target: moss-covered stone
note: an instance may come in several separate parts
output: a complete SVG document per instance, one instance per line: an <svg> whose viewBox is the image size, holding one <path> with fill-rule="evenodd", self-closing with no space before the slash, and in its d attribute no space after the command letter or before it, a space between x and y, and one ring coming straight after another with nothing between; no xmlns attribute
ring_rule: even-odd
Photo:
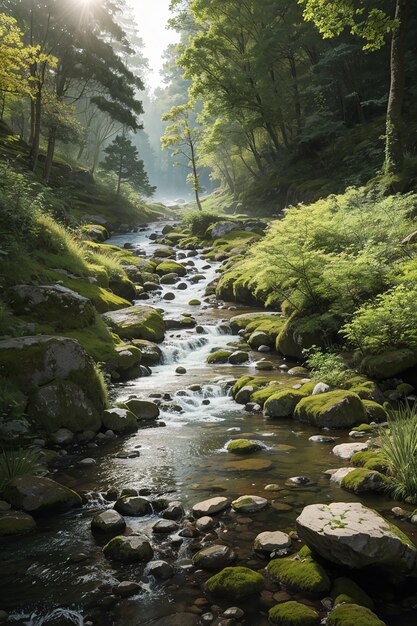
<svg viewBox="0 0 417 626"><path fill-rule="evenodd" d="M343 383L342 387L355 393L362 399L371 400L378 402L382 396L381 392L378 386L374 381L369 379L362 375L354 375L348 379Z"/></svg>
<svg viewBox="0 0 417 626"><path fill-rule="evenodd" d="M251 401L256 403L263 407L266 401L272 396L284 390L282 385L276 384L271 384L254 391L250 398Z"/></svg>
<svg viewBox="0 0 417 626"><path fill-rule="evenodd" d="M330 579L322 566L312 559L309 551L305 553L299 553L293 556L271 560L267 567L269 574L283 585L287 586L291 589L317 596L326 595L330 588Z"/></svg>
<svg viewBox="0 0 417 626"><path fill-rule="evenodd" d="M82 502L80 497L76 492L57 482L46 477L32 476L29 474L17 477L9 481L4 490L4 499L8 502L15 508L30 513L41 513L51 511L60 511L67 510L75 506L80 506Z"/></svg>
<svg viewBox="0 0 417 626"><path fill-rule="evenodd" d="M312 395L314 389L316 385L316 383L315 381L311 381L306 383L305 383L300 387L299 391L303 393L306 396Z"/></svg>
<svg viewBox="0 0 417 626"><path fill-rule="evenodd" d="M208 579L205 584L206 589L214 595L236 601L243 600L262 591L264 587L264 579L262 575L246 567L227 567L217 574Z"/></svg>
<svg viewBox="0 0 417 626"><path fill-rule="evenodd" d="M380 404L371 400L364 399L362 401L365 408L366 413L368 417L369 421L376 422L385 422L388 418L388 414L385 408Z"/></svg>
<svg viewBox="0 0 417 626"><path fill-rule="evenodd" d="M340 577L335 580L331 591L331 595L335 606L342 604L354 604L366 607L372 611L374 607L374 601L352 580L345 577Z"/></svg>
<svg viewBox="0 0 417 626"><path fill-rule="evenodd" d="M273 369L274 365L271 361L267 360L262 360L255 363L255 367L257 370L264 371L269 371Z"/></svg>
<svg viewBox="0 0 417 626"><path fill-rule="evenodd" d="M134 306L104 314L104 319L119 336L126 339L143 339L155 342L162 342L165 332L165 323L160 312L157 309L147 306L134 305Z"/></svg>
<svg viewBox="0 0 417 626"><path fill-rule="evenodd" d="M31 516L23 512L13 511L8 511L0 513L0 536L8 536L25 534L35 529L36 527L36 522Z"/></svg>
<svg viewBox="0 0 417 626"><path fill-rule="evenodd" d="M268 613L269 620L271 624L275 624L279 626L319 626L320 620L318 613L313 609L299 602L293 601L288 601L277 605L271 608Z"/></svg>
<svg viewBox="0 0 417 626"><path fill-rule="evenodd" d="M199 306L201 305L201 301L197 299L192 299L188 302L189 306Z"/></svg>
<svg viewBox="0 0 417 626"><path fill-rule="evenodd" d="M343 604L332 610L329 615L327 621L327 626L386 626L386 624L382 621L368 608L354 604Z"/></svg>
<svg viewBox="0 0 417 626"><path fill-rule="evenodd" d="M104 546L103 551L105 557L109 559L125 563L142 562L149 562L153 557L154 552L150 544L145 537L133 535L127 537L121 536L117 536L112 539Z"/></svg>
<svg viewBox="0 0 417 626"><path fill-rule="evenodd" d="M366 424L361 424L352 428L352 432L361 433L367 433L371 434L374 430L374 427L369 424L365 423Z"/></svg>
<svg viewBox="0 0 417 626"><path fill-rule="evenodd" d="M249 360L249 356L247 352L239 350L232 353L229 358L228 361L230 364L235 365L245 363Z"/></svg>
<svg viewBox="0 0 417 626"><path fill-rule="evenodd" d="M210 364L227 363L232 353L232 351L222 350L217 350L217 351L211 354L207 357L207 362Z"/></svg>
<svg viewBox="0 0 417 626"><path fill-rule="evenodd" d="M362 467L371 470L375 470L382 473L386 473L388 469L388 465L384 456L380 452L372 450L366 450L364 451L357 452L351 457L350 463L355 467Z"/></svg>
<svg viewBox="0 0 417 626"><path fill-rule="evenodd" d="M362 467L358 467L350 472L345 476L343 478L341 482L341 487L356 494L371 492L385 492L389 486L390 480L385 476L376 470L372 470Z"/></svg>
<svg viewBox="0 0 417 626"><path fill-rule="evenodd" d="M230 442L227 446L227 451L235 454L244 455L251 454L260 450L261 446L256 442L243 439L239 439Z"/></svg>
<svg viewBox="0 0 417 626"><path fill-rule="evenodd" d="M104 411L103 416L103 424L106 429L110 429L116 433L126 434L138 431L138 421L134 413L125 408L113 408Z"/></svg>
<svg viewBox="0 0 417 626"><path fill-rule="evenodd" d="M166 260L156 266L156 273L161 276L167 274L172 273L176 273L177 275L182 277L186 275L187 271L184 265L172 260Z"/></svg>
<svg viewBox="0 0 417 626"><path fill-rule="evenodd" d="M273 418L283 418L292 416L296 407L300 400L307 396L300 390L289 389L285 389L269 397L264 406L264 410L265 414Z"/></svg>
<svg viewBox="0 0 417 626"><path fill-rule="evenodd" d="M381 354L368 356L363 359L361 366L368 375L379 380L392 378L413 367L417 364L417 353L409 349L403 349L383 353Z"/></svg>
<svg viewBox="0 0 417 626"><path fill-rule="evenodd" d="M349 391L338 390L303 398L297 405L294 412L294 417L303 423L307 423L322 428L326 427L335 429L342 428L349 428L361 422L366 422L367 418L364 406L359 396Z"/></svg>
<svg viewBox="0 0 417 626"><path fill-rule="evenodd" d="M153 366L159 364L162 359L162 352L158 345L152 342L145 340L133 340L132 342L134 346L138 347L140 349L142 356L142 360L141 362L145 365Z"/></svg>

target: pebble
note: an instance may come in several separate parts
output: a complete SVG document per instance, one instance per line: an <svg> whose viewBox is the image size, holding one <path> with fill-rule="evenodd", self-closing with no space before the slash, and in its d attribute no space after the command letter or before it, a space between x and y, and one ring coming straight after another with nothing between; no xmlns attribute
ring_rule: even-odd
<svg viewBox="0 0 417 626"><path fill-rule="evenodd" d="M229 607L222 615L222 617L229 618L237 620L241 619L244 615L244 611L238 607Z"/></svg>
<svg viewBox="0 0 417 626"><path fill-rule="evenodd" d="M96 465L96 460L92 458L84 458L78 462L78 465L85 466L91 466Z"/></svg>

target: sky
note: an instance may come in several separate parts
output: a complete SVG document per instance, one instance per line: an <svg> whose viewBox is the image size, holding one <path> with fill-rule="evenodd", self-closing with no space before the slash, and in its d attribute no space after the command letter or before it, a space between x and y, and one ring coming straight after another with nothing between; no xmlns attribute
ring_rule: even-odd
<svg viewBox="0 0 417 626"><path fill-rule="evenodd" d="M162 80L159 72L163 64L162 55L167 45L178 41L178 34L174 31L166 28L168 20L170 16L169 9L170 0L129 0L136 13L140 33L145 45L145 56L149 59L149 63L151 70L147 78L147 82L152 90L162 85Z"/></svg>

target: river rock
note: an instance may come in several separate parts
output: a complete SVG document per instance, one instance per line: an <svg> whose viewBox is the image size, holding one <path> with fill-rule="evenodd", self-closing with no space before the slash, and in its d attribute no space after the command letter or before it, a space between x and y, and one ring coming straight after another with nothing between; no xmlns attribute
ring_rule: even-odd
<svg viewBox="0 0 417 626"><path fill-rule="evenodd" d="M227 221L223 221L215 224L210 230L210 237L213 239L218 239L224 237L228 233L241 227L241 224L237 222Z"/></svg>
<svg viewBox="0 0 417 626"><path fill-rule="evenodd" d="M343 390L337 390L304 398L298 404L295 409L294 418L304 423L323 428L349 428L359 423L367 422L365 407L358 395L352 392Z"/></svg>
<svg viewBox="0 0 417 626"><path fill-rule="evenodd" d="M238 404L242 404L246 405L250 400L251 396L255 391L255 387L251 385L246 385L240 389L237 393L234 399Z"/></svg>
<svg viewBox="0 0 417 626"><path fill-rule="evenodd" d="M140 584L133 581L122 581L116 587L115 591L119 596L123 598L127 598L136 595L142 591L142 588Z"/></svg>
<svg viewBox="0 0 417 626"><path fill-rule="evenodd" d="M248 361L249 360L249 356L247 352L243 351L235 351L230 355L228 360L230 364L235 365L244 363Z"/></svg>
<svg viewBox="0 0 417 626"><path fill-rule="evenodd" d="M260 348L262 346L271 346L273 343L273 338L265 332L260 331L256 331L251 334L248 340L248 343L251 348L256 349Z"/></svg>
<svg viewBox="0 0 417 626"><path fill-rule="evenodd" d="M134 398L127 400L124 404L139 420L152 421L158 418L160 414L160 411L158 407L154 402Z"/></svg>
<svg viewBox="0 0 417 626"><path fill-rule="evenodd" d="M142 364L149 366L153 366L159 364L162 358L162 352L158 345L154 342L141 339L136 339L132 341L134 346L140 349L142 356Z"/></svg>
<svg viewBox="0 0 417 626"><path fill-rule="evenodd" d="M262 575L246 567L226 567L220 572L211 577L205 584L207 590L215 596L223 597L231 600L238 601L259 593L264 588L265 582Z"/></svg>
<svg viewBox="0 0 417 626"><path fill-rule="evenodd" d="M119 498L114 505L114 509L121 514L134 517L140 517L148 515L152 512L152 507L150 502L146 499L142 497L138 496L124 496L126 497Z"/></svg>
<svg viewBox="0 0 417 626"><path fill-rule="evenodd" d="M109 534L114 534L116 535L122 533L126 527L126 523L124 519L117 511L113 509L109 509L95 515L91 522L91 527L92 531L96 531Z"/></svg>
<svg viewBox="0 0 417 626"><path fill-rule="evenodd" d="M216 522L212 517L208 516L205 516L198 519L197 518L196 525L197 529L202 532L205 532L212 529L212 528L216 526Z"/></svg>
<svg viewBox="0 0 417 626"><path fill-rule="evenodd" d="M169 534L175 532L179 529L179 525L175 521L163 519L158 521L153 525L152 529L153 533L162 534Z"/></svg>
<svg viewBox="0 0 417 626"><path fill-rule="evenodd" d="M254 550L258 552L269 554L276 551L286 551L291 545L291 538L286 533L279 531L267 531L259 534L254 541Z"/></svg>
<svg viewBox="0 0 417 626"><path fill-rule="evenodd" d="M130 410L123 408L113 408L104 411L102 419L104 427L116 433L126 434L138 431L138 422L136 417Z"/></svg>
<svg viewBox="0 0 417 626"><path fill-rule="evenodd" d="M233 471L253 472L254 471L266 471L272 467L272 462L266 459L249 458L244 460L238 461L233 461L225 463L225 469Z"/></svg>
<svg viewBox="0 0 417 626"><path fill-rule="evenodd" d="M330 391L330 386L322 382L320 382L316 384L313 390L312 395L316 395Z"/></svg>
<svg viewBox="0 0 417 626"><path fill-rule="evenodd" d="M177 501L172 501L168 507L164 509L161 513L161 517L166 519L177 520L182 518L185 513L181 502Z"/></svg>
<svg viewBox="0 0 417 626"><path fill-rule="evenodd" d="M74 433L66 428L59 429L50 436L52 443L63 446L70 444L74 439ZM94 432L93 435L94 437Z"/></svg>
<svg viewBox="0 0 417 626"><path fill-rule="evenodd" d="M217 571L222 569L227 566L231 565L236 559L236 553L229 547L222 545L213 545L206 548L204 548L195 554L193 558L193 562L194 566L208 571Z"/></svg>
<svg viewBox="0 0 417 626"><path fill-rule="evenodd" d="M193 515L196 517L201 517L221 512L228 508L230 504L228 499L224 497L215 497L195 504L192 508Z"/></svg>
<svg viewBox="0 0 417 626"><path fill-rule="evenodd" d="M337 439L337 437L334 437L322 435L314 435L310 437L309 436L309 441L313 443L321 443L325 444L334 443Z"/></svg>
<svg viewBox="0 0 417 626"><path fill-rule="evenodd" d="M153 556L153 550L149 542L146 537L138 535L132 535L127 537L121 536L114 537L103 549L104 556L109 559L126 563L139 562L147 562L151 560Z"/></svg>
<svg viewBox="0 0 417 626"><path fill-rule="evenodd" d="M165 324L161 314L157 309L148 306L134 305L133 306L123 309L106 313L103 317L106 323L121 337L127 339L143 339L154 342L162 342L165 332Z"/></svg>
<svg viewBox="0 0 417 626"><path fill-rule="evenodd" d="M15 508L31 513L40 513L52 511L63 511L75 506L80 506L82 502L81 497L74 491L46 477L32 476L26 475L14 478L8 483L4 490L4 498Z"/></svg>
<svg viewBox="0 0 417 626"><path fill-rule="evenodd" d="M27 315L30 311L31 317L42 323L52 325L56 330L84 328L91 325L95 320L95 307L89 299L61 285L17 285L11 289L10 303L15 313L19 315Z"/></svg>
<svg viewBox="0 0 417 626"><path fill-rule="evenodd" d="M344 460L350 460L356 452L364 451L368 449L368 444L364 443L357 442L353 443L348 443L340 444L336 446L332 449L332 453Z"/></svg>
<svg viewBox="0 0 417 626"><path fill-rule="evenodd" d="M336 484L340 485L344 477L349 474L349 473L355 469L354 467L344 467L334 470L329 470L330 480L330 482L336 483Z"/></svg>
<svg viewBox="0 0 417 626"><path fill-rule="evenodd" d="M259 496L252 496L241 496L236 500L232 502L232 506L235 511L242 513L252 513L260 511L268 506L268 500Z"/></svg>
<svg viewBox="0 0 417 626"><path fill-rule="evenodd" d="M410 574L416 572L417 556L417 550L408 537L392 524L387 521L375 511L357 502L344 503L338 502L326 505L322 504L316 504L305 507L296 521L298 535L314 551L326 559L343 566L350 568L363 568L368 566L379 567L390 570L394 573Z"/></svg>
<svg viewBox="0 0 417 626"><path fill-rule="evenodd" d="M8 536L24 534L36 529L36 522L31 516L26 513L18 511L6 511L0 513L0 536Z"/></svg>
<svg viewBox="0 0 417 626"><path fill-rule="evenodd" d="M162 580L166 580L170 578L174 575L174 570L172 566L166 562L162 560L156 560L158 561L153 561L148 565L147 570L147 574L153 576L158 579Z"/></svg>

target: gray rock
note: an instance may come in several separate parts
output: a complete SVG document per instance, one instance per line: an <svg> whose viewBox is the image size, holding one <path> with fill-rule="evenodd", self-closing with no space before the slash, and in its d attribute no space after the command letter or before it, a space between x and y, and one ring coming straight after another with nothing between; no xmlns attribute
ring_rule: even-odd
<svg viewBox="0 0 417 626"><path fill-rule="evenodd" d="M316 384L313 390L312 395L315 395L328 392L329 390L330 392L330 386L322 382L320 382Z"/></svg>
<svg viewBox="0 0 417 626"><path fill-rule="evenodd" d="M337 437L334 437L322 435L314 435L310 437L309 436L309 441L313 443L324 443L322 444L334 443L337 439Z"/></svg>
<svg viewBox="0 0 417 626"><path fill-rule="evenodd" d="M116 433L126 434L138 431L138 422L134 413L127 409L123 408L113 408L104 411L102 419L104 427Z"/></svg>
<svg viewBox="0 0 417 626"><path fill-rule="evenodd" d="M112 509L110 509L97 514L92 520L91 525L91 530L111 534L119 534L123 532L126 527L126 523L123 517L116 511Z"/></svg>
<svg viewBox="0 0 417 626"><path fill-rule="evenodd" d="M153 533L164 534L169 534L175 532L179 529L179 525L175 521L162 519L158 521L153 525L152 529Z"/></svg>
<svg viewBox="0 0 417 626"><path fill-rule="evenodd" d="M348 443L340 444L334 447L332 451L335 455L344 460L350 460L356 452L364 451L368 449L368 444L364 443L358 443Z"/></svg>
<svg viewBox="0 0 417 626"><path fill-rule="evenodd" d="M339 485L340 485L344 477L350 473L350 472L356 468L353 467L344 467L334 470L332 470L332 472L330 476L330 482L333 482Z"/></svg>
<svg viewBox="0 0 417 626"><path fill-rule="evenodd" d="M216 522L212 517L208 516L204 516L204 517L199 518L196 523L196 526L199 531L204 532L205 532L212 529L212 528L216 526Z"/></svg>
<svg viewBox="0 0 417 626"><path fill-rule="evenodd" d="M195 517L201 517L221 512L228 508L230 504L228 499L224 497L215 497L201 502L200 502L193 506L192 511Z"/></svg>
<svg viewBox="0 0 417 626"><path fill-rule="evenodd" d="M124 598L130 597L136 595L142 591L141 585L133 581L121 581L117 586L115 590L116 594Z"/></svg>
<svg viewBox="0 0 417 626"><path fill-rule="evenodd" d="M124 496L126 497L119 498L114 505L114 509L121 514L134 517L141 517L150 514L152 511L151 503L144 498L137 496Z"/></svg>
<svg viewBox="0 0 417 626"><path fill-rule="evenodd" d="M0 537L7 536L22 535L34 530L36 527L36 522L31 516L24 512L7 510L7 511L0 512Z"/></svg>
<svg viewBox="0 0 417 626"><path fill-rule="evenodd" d="M244 615L244 611L238 607L230 607L221 615L225 618L236 620L237 620L241 619Z"/></svg>
<svg viewBox="0 0 417 626"><path fill-rule="evenodd" d="M166 519L170 519L177 520L181 518L185 513L181 503L182 502L176 501L170 503L168 507L162 511L161 516Z"/></svg>
<svg viewBox="0 0 417 626"><path fill-rule="evenodd" d="M270 347L273 341L272 337L266 333L261 331L255 331L249 336L248 343L251 348L256 349L260 348L261 346L265 346Z"/></svg>
<svg viewBox="0 0 417 626"><path fill-rule="evenodd" d="M142 400L135 398L131 398L124 403L128 408L139 420L150 421L157 419L160 415L160 411L158 407L154 402L147 400Z"/></svg>
<svg viewBox="0 0 417 626"><path fill-rule="evenodd" d="M81 497L74 491L46 477L33 476L26 474L26 475L14 478L6 486L3 494L6 501L10 503L13 507L31 513L38 513L50 511L58 511L67 510L72 507L82 505Z"/></svg>
<svg viewBox="0 0 417 626"><path fill-rule="evenodd" d="M308 505L302 512L296 521L298 535L314 551L326 559L343 566L351 568L363 568L369 566L387 569L396 574L408 574L416 572L417 556L417 549L404 534L375 511L357 502L346 503L339 502L326 505L322 504Z"/></svg>
<svg viewBox="0 0 417 626"><path fill-rule="evenodd" d="M222 545L213 545L206 548L204 548L195 554L193 558L193 562L194 566L208 571L218 571L231 565L237 558L236 553L229 547Z"/></svg>
<svg viewBox="0 0 417 626"><path fill-rule="evenodd" d="M240 497L236 500L232 502L232 506L234 510L243 513L253 513L262 510L268 506L268 500L259 496L244 495Z"/></svg>
<svg viewBox="0 0 417 626"><path fill-rule="evenodd" d="M103 549L104 556L109 559L126 563L141 562L147 562L151 560L153 556L153 550L147 538L139 535L132 535L127 537L121 536L117 536L110 540L108 544Z"/></svg>
<svg viewBox="0 0 417 626"><path fill-rule="evenodd" d="M73 441L74 437L74 433L66 428L60 428L50 436L52 442L58 445L68 445Z"/></svg>
<svg viewBox="0 0 417 626"><path fill-rule="evenodd" d="M259 534L254 541L254 550L258 552L269 554L278 551L287 551L291 544L291 538L286 533L279 531L274 531L270 532L266 531Z"/></svg>
<svg viewBox="0 0 417 626"><path fill-rule="evenodd" d="M162 560L156 560L158 561L153 561L148 565L147 570L147 574L153 576L158 579L162 580L166 580L170 578L174 575L174 570L172 566L166 562Z"/></svg>

